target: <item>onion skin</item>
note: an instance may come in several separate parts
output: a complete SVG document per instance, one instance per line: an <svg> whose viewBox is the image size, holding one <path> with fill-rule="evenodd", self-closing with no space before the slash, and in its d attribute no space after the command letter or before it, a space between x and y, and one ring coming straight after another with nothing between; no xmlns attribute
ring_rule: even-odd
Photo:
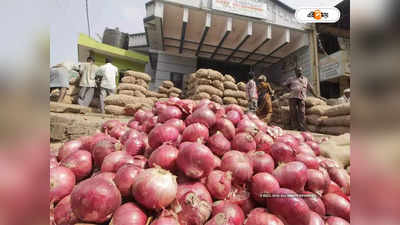
<svg viewBox="0 0 400 225"><path fill-rule="evenodd" d="M310 221L309 225L325 225L325 223L323 219L322 219L320 215L312 211L310 211Z"/></svg>
<svg viewBox="0 0 400 225"><path fill-rule="evenodd" d="M146 168L147 160L147 158L142 155L135 155L137 156L133 156L133 162L131 164L136 166L137 167L144 169Z"/></svg>
<svg viewBox="0 0 400 225"><path fill-rule="evenodd" d="M233 223L229 222L227 217L222 213L220 213L216 215L209 220L205 225L233 225Z"/></svg>
<svg viewBox="0 0 400 225"><path fill-rule="evenodd" d="M304 191L304 187L307 181L307 168L303 163L299 162L289 162L289 163L279 166L274 170L273 174L279 183L281 187L290 189L296 192L300 192Z"/></svg>
<svg viewBox="0 0 400 225"><path fill-rule="evenodd" d="M113 180L117 187L121 193L122 197L127 197L131 196L131 187L135 178L143 169L130 164L126 164L119 169L115 175L114 179Z"/></svg>
<svg viewBox="0 0 400 225"><path fill-rule="evenodd" d="M50 169L50 191L49 195L50 197L50 202L54 202L55 203L59 201L63 198L71 193L74 187L76 181L74 173L69 169L65 167L61 166L59 166L54 168Z"/></svg>
<svg viewBox="0 0 400 225"><path fill-rule="evenodd" d="M164 169L172 171L174 171L176 167L176 161L179 153L178 149L173 146L169 144L163 144L154 151L152 152L148 162L150 167L153 167L157 165Z"/></svg>
<svg viewBox="0 0 400 225"><path fill-rule="evenodd" d="M234 125L237 125L241 119L241 117L240 113L234 110L230 110L232 111L228 111L226 115L227 119L231 121Z"/></svg>
<svg viewBox="0 0 400 225"><path fill-rule="evenodd" d="M185 128L182 134L182 141L185 142L196 142L200 141L203 143L204 143L208 140L209 136L209 132L208 128L204 125L200 123L195 123L191 124Z"/></svg>
<svg viewBox="0 0 400 225"><path fill-rule="evenodd" d="M138 130L140 127L140 122L133 119L132 119L128 122L127 127L128 127L132 129Z"/></svg>
<svg viewBox="0 0 400 225"><path fill-rule="evenodd" d="M335 168L329 168L328 171L330 177L332 181L333 181L341 187L345 195L350 195L350 177L345 169Z"/></svg>
<svg viewBox="0 0 400 225"><path fill-rule="evenodd" d="M332 167L339 168L340 168L340 165L335 161L331 159L319 156L318 158L320 159L320 166L328 170L330 168L334 168Z"/></svg>
<svg viewBox="0 0 400 225"><path fill-rule="evenodd" d="M311 191L312 192L316 193L320 196L322 195L324 191L328 184L327 185L327 181L324 176L322 172L318 170L312 169L308 169L307 172L307 176L306 189Z"/></svg>
<svg viewBox="0 0 400 225"><path fill-rule="evenodd" d="M140 109L137 111L136 112L134 116L134 119L140 123L141 124L142 124L146 121L150 119L150 118L154 116L152 112L148 111L145 111Z"/></svg>
<svg viewBox="0 0 400 225"><path fill-rule="evenodd" d="M324 195L322 199L326 207L327 216L328 215L340 217L348 221L350 221L350 203L344 198L336 194L332 193L327 193L329 194Z"/></svg>
<svg viewBox="0 0 400 225"><path fill-rule="evenodd" d="M120 125L119 126L115 126L110 132L109 135L114 138L117 139L118 139L122 136L127 132L130 130L130 129L124 126Z"/></svg>
<svg viewBox="0 0 400 225"><path fill-rule="evenodd" d="M79 150L77 151L72 153L65 158L61 161L61 165L65 167L70 169L75 175L76 180L79 181L89 176L92 170L93 165L92 164L92 158L90 152L83 150Z"/></svg>
<svg viewBox="0 0 400 225"><path fill-rule="evenodd" d="M294 150L295 150L297 154L306 154L311 156L316 157L316 154L315 153L309 145L305 143L301 143L295 147Z"/></svg>
<svg viewBox="0 0 400 225"><path fill-rule="evenodd" d="M288 224L293 225L309 225L310 221L310 211L307 205L303 199L295 197L293 198L289 197L277 198L279 197L273 198L267 198L267 202L268 208L271 213L276 215L285 220ZM284 188L280 188L280 189L272 194L280 195L297 195L294 191Z"/></svg>
<svg viewBox="0 0 400 225"><path fill-rule="evenodd" d="M271 150L270 154L273 158L276 164L277 163L278 164L284 162L282 163L287 163L293 161L295 161L296 157L296 152L288 145L284 143L280 142L276 142L271 146Z"/></svg>
<svg viewBox="0 0 400 225"><path fill-rule="evenodd" d="M155 149L163 144L163 143L168 142L172 143L176 141L179 135L179 132L175 127L167 125L161 125L154 127L149 134L148 137L149 144L152 149Z"/></svg>
<svg viewBox="0 0 400 225"><path fill-rule="evenodd" d="M146 225L147 219L147 215L135 204L131 202L129 202L120 206L114 213L112 219L110 223L112 225Z"/></svg>
<svg viewBox="0 0 400 225"><path fill-rule="evenodd" d="M99 172L93 174L92 177L95 177L105 179L111 182L112 184L114 181L114 177L115 179L116 174L112 172L103 172L99 171Z"/></svg>
<svg viewBox="0 0 400 225"><path fill-rule="evenodd" d="M228 119L224 118L218 118L215 123L214 128L222 133L228 140L232 140L235 135L235 127L233 123Z"/></svg>
<svg viewBox="0 0 400 225"><path fill-rule="evenodd" d="M256 149L256 143L253 137L248 133L237 133L233 139L232 144L232 149L237 150L242 152L246 152L255 151Z"/></svg>
<svg viewBox="0 0 400 225"><path fill-rule="evenodd" d="M150 225L180 225L179 223L174 217L170 216L166 217L168 216L162 216L153 221Z"/></svg>
<svg viewBox="0 0 400 225"><path fill-rule="evenodd" d="M319 144L313 141L306 141L306 144L309 145L314 152L316 156L319 156L320 154L320 149Z"/></svg>
<svg viewBox="0 0 400 225"><path fill-rule="evenodd" d="M54 219L56 224L59 225L65 225L74 224L80 221L78 219L72 211L71 204L71 196L69 195L67 195L58 203L54 209Z"/></svg>
<svg viewBox="0 0 400 225"><path fill-rule="evenodd" d="M303 198L303 199L311 210L323 217L326 215L326 209L324 204L321 198L313 193L311 192L306 192L308 191L301 193L303 194L311 195L315 196L311 198L309 197Z"/></svg>
<svg viewBox="0 0 400 225"><path fill-rule="evenodd" d="M276 216L272 214L268 213L268 211L264 208L255 208L249 213L244 225L284 225L284 223Z"/></svg>
<svg viewBox="0 0 400 225"><path fill-rule="evenodd" d="M101 127L101 131L106 133L106 134L110 132L113 128L117 126L121 126L122 123L118 120L109 120L105 122L104 122Z"/></svg>
<svg viewBox="0 0 400 225"><path fill-rule="evenodd" d="M311 133L307 132L301 132L301 134L303 137L305 142L310 141L314 141L313 135Z"/></svg>
<svg viewBox="0 0 400 225"><path fill-rule="evenodd" d="M128 140L134 138L140 138L144 135L142 133L137 130L133 129L131 129L129 130L120 137L119 139L121 143L121 144L125 145Z"/></svg>
<svg viewBox="0 0 400 225"><path fill-rule="evenodd" d="M214 170L208 175L207 182L207 187L211 195L214 199L222 200L226 198L229 194L231 190L231 186L232 176L230 172L225 172L218 170Z"/></svg>
<svg viewBox="0 0 400 225"><path fill-rule="evenodd" d="M77 140L73 140L68 142L67 142L63 144L63 146L59 148L57 159L58 157L58 161L62 161L65 158L70 154L81 149L83 145L81 141Z"/></svg>
<svg viewBox="0 0 400 225"><path fill-rule="evenodd" d="M237 128L236 133L248 133L254 136L259 132L257 131L259 131L257 126L254 122L247 118L243 118L237 125Z"/></svg>
<svg viewBox="0 0 400 225"><path fill-rule="evenodd" d="M249 152L248 155L252 161L254 173L258 173L265 172L271 173L274 171L275 165L274 161L270 155L262 151L251 151L253 152Z"/></svg>
<svg viewBox="0 0 400 225"><path fill-rule="evenodd" d="M140 138L131 138L127 140L125 144L125 150L129 155L133 156L143 154L145 148L145 144L143 140Z"/></svg>
<svg viewBox="0 0 400 225"><path fill-rule="evenodd" d="M55 167L59 166L59 164L56 157L54 156L50 156L49 161L49 165L50 169Z"/></svg>
<svg viewBox="0 0 400 225"><path fill-rule="evenodd" d="M265 206L266 200L262 195L264 194L271 193L275 192L275 191L279 190L280 186L278 182L271 174L267 173L258 173L252 177L251 184L251 194L254 200L259 203Z"/></svg>
<svg viewBox="0 0 400 225"><path fill-rule="evenodd" d="M251 178L253 174L253 166L249 157L244 153L237 151L230 151L226 153L225 153L223 157L222 156L221 168L219 168L223 171L231 171L232 173L233 181L237 183L244 183L251 180Z"/></svg>
<svg viewBox="0 0 400 225"><path fill-rule="evenodd" d="M179 133L182 133L183 131L186 127L185 122L183 120L174 118L172 119L170 119L163 124L168 125L175 127L177 130L178 128Z"/></svg>
<svg viewBox="0 0 400 225"><path fill-rule="evenodd" d="M326 222L326 225L349 225L351 224L347 221L339 217L331 216L329 216L325 222Z"/></svg>
<svg viewBox="0 0 400 225"><path fill-rule="evenodd" d="M317 159L313 156L307 154L301 153L296 155L296 161L298 161L304 163L307 167L307 168L311 169L315 169L315 170L319 169L319 164Z"/></svg>
<svg viewBox="0 0 400 225"><path fill-rule="evenodd" d="M215 216L219 214L224 214L227 219L228 224L237 225L241 225L244 223L245 217L243 210L237 205L232 203L228 201L218 201L213 204L212 216Z"/></svg>
<svg viewBox="0 0 400 225"><path fill-rule="evenodd" d="M133 157L126 152L124 151L117 151L111 153L105 157L102 164L101 169L102 172L117 172L119 168L126 164L133 163Z"/></svg>
<svg viewBox="0 0 400 225"><path fill-rule="evenodd" d="M195 109L195 111L190 115L186 118L185 122L187 126L194 123L200 123L204 125L208 128L212 128L216 121L216 116L214 112L208 107L200 107L202 108Z"/></svg>
<svg viewBox="0 0 400 225"><path fill-rule="evenodd" d="M74 213L79 219L85 222L102 223L110 219L112 214L121 204L121 196L119 191L115 184L106 179L98 177L92 177L94 178L87 179L77 184L71 194L71 206Z"/></svg>
<svg viewBox="0 0 400 225"><path fill-rule="evenodd" d="M182 117L182 112L178 107L172 106L167 106L167 107L160 109L158 113L158 122L163 123L170 119L181 119Z"/></svg>
<svg viewBox="0 0 400 225"><path fill-rule="evenodd" d="M118 142L118 140L114 138L102 133L97 133L99 134L96 134L89 139L89 143L88 143L84 145L88 145L90 150L87 151L93 152L94 146L99 142L104 140L108 140L112 143L114 144Z"/></svg>
<svg viewBox="0 0 400 225"><path fill-rule="evenodd" d="M328 185L327 186L327 187L324 192L324 194L333 193L337 194L337 195L341 196L347 200L349 201L348 196L346 196L342 190L336 183L331 180L330 180Z"/></svg>
<svg viewBox="0 0 400 225"><path fill-rule="evenodd" d="M158 168L149 168L139 173L134 180L132 187L132 194L137 202L143 206L148 209L159 210L165 208L173 202L176 196L177 190L177 186L176 177L168 171Z"/></svg>
<svg viewBox="0 0 400 225"><path fill-rule="evenodd" d="M280 136L274 140L276 141L274 142L280 142L288 145L292 148L295 149L296 147L299 143L297 139L291 135L289 134L285 134L281 136Z"/></svg>
<svg viewBox="0 0 400 225"><path fill-rule="evenodd" d="M262 151L269 154L271 149L272 144L273 146L273 141L272 137L265 133L261 131L259 132L258 132L254 139L256 143L257 147L256 148L257 151Z"/></svg>
<svg viewBox="0 0 400 225"><path fill-rule="evenodd" d="M156 116L154 116L144 122L142 126L142 131L146 133L148 133L156 126L158 119L158 117Z"/></svg>
<svg viewBox="0 0 400 225"><path fill-rule="evenodd" d="M101 167L102 164L105 157L115 151L116 151L116 149L115 144L108 140L104 140L99 142L94 146L92 153L93 163L95 168L97 168Z"/></svg>
<svg viewBox="0 0 400 225"><path fill-rule="evenodd" d="M229 141L221 132L218 131L208 139L207 144L207 145L214 154L221 157L222 155L231 150L231 144Z"/></svg>

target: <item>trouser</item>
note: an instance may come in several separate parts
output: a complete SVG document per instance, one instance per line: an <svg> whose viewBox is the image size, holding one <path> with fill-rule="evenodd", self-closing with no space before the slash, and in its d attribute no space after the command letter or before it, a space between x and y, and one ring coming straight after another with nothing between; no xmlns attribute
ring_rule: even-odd
<svg viewBox="0 0 400 225"><path fill-rule="evenodd" d="M104 100L107 96L114 93L114 90L113 89L101 88L100 93L100 103L101 113L105 114Z"/></svg>
<svg viewBox="0 0 400 225"><path fill-rule="evenodd" d="M291 98L290 100L289 98L290 114L290 122L292 129L296 130L305 131L306 131L305 116L305 101L300 99L295 98Z"/></svg>
<svg viewBox="0 0 400 225"><path fill-rule="evenodd" d="M257 113L261 120L268 124L269 123L273 112L272 109L272 103L271 98L269 94L265 94L262 98L261 100L260 98L259 106L262 107L257 110Z"/></svg>
<svg viewBox="0 0 400 225"><path fill-rule="evenodd" d="M81 87L79 94L78 104L82 106L89 106L92 100L94 95L95 89L94 87Z"/></svg>
<svg viewBox="0 0 400 225"><path fill-rule="evenodd" d="M248 109L249 107L249 111L255 112L257 109L257 99L251 99L249 102Z"/></svg>

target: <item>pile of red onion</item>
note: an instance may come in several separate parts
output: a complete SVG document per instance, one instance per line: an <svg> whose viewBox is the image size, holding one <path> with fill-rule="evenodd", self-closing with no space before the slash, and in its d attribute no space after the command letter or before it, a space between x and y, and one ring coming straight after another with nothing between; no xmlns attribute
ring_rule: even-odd
<svg viewBox="0 0 400 225"><path fill-rule="evenodd" d="M67 142L59 149L59 155L50 157L50 204L52 218L57 225L80 224L143 225L263 225L267 224L284 225L336 225L350 224L350 174L334 161L320 155L319 143L315 141L310 133L285 133L281 128L264 124L255 114L243 112L242 108L236 105L223 106L208 100L197 102L175 98L171 98L167 101L156 103L152 111L138 110L132 120L126 123L116 120L106 121L99 130L103 132Z"/></svg>

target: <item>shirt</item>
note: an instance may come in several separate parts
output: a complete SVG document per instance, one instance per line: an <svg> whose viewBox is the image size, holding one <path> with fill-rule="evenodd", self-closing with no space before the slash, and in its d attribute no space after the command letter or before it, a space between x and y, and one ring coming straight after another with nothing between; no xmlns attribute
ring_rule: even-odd
<svg viewBox="0 0 400 225"><path fill-rule="evenodd" d="M116 77L118 73L118 68L113 65L110 63L106 63L105 65L101 66L98 70L97 75L102 76L101 87L113 90L116 89Z"/></svg>
<svg viewBox="0 0 400 225"><path fill-rule="evenodd" d="M94 87L96 86L95 77L96 73L99 67L92 63L81 63L79 66L79 71L81 75L80 84L78 84L82 87Z"/></svg>
<svg viewBox="0 0 400 225"><path fill-rule="evenodd" d="M348 98L344 95L338 99L338 102L339 104L350 103L350 98Z"/></svg>
<svg viewBox="0 0 400 225"><path fill-rule="evenodd" d="M256 84L254 80L251 80L247 83L246 88L247 94L250 100L251 99L257 99L258 97L257 88Z"/></svg>
<svg viewBox="0 0 400 225"><path fill-rule="evenodd" d="M295 98L303 100L305 100L307 96L307 92L308 82L309 82L307 78L303 76L299 76L301 77L293 77L289 78L285 83L284 81L284 86L289 86L290 91L290 95L289 98Z"/></svg>
<svg viewBox="0 0 400 225"><path fill-rule="evenodd" d="M50 73L50 88L68 88L69 86L69 81L71 77L71 72L70 74L66 67L60 66L61 67L57 67L51 68Z"/></svg>

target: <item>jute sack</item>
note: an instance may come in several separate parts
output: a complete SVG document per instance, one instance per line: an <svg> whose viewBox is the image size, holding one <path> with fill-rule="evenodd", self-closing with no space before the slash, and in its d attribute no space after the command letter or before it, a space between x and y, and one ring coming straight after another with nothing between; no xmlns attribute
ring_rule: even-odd
<svg viewBox="0 0 400 225"><path fill-rule="evenodd" d="M327 105L325 104L327 103L322 100L318 98L312 97L307 97L305 101L306 107L312 107L318 105Z"/></svg>
<svg viewBox="0 0 400 225"><path fill-rule="evenodd" d="M146 95L139 91L134 91L134 95L133 96L137 97L141 97L142 98L146 97Z"/></svg>
<svg viewBox="0 0 400 225"><path fill-rule="evenodd" d="M222 98L216 95L212 95L210 100L220 104L223 104L223 102Z"/></svg>
<svg viewBox="0 0 400 225"><path fill-rule="evenodd" d="M196 93L205 92L209 94L210 95L216 95L222 97L223 95L223 91L220 90L215 88L215 87L207 85L201 85L196 88Z"/></svg>
<svg viewBox="0 0 400 225"><path fill-rule="evenodd" d="M247 99L247 93L244 91L236 91L236 97L239 98Z"/></svg>
<svg viewBox="0 0 400 225"><path fill-rule="evenodd" d="M197 74L195 73L193 73L189 75L187 80L187 84L193 83L196 78L197 78Z"/></svg>
<svg viewBox="0 0 400 225"><path fill-rule="evenodd" d="M331 106L323 105L316 105L318 106L314 106L310 108L307 108L306 110L306 114L314 114L322 116L322 115L326 115L326 111L330 108L331 108Z"/></svg>
<svg viewBox="0 0 400 225"><path fill-rule="evenodd" d="M128 95L119 94L117 95L110 95L106 97L104 101L106 105L110 105L121 106L123 107L127 105L127 104L144 103L152 104L152 102L150 99L137 97L130 96Z"/></svg>
<svg viewBox="0 0 400 225"><path fill-rule="evenodd" d="M346 104L342 104L334 106L327 110L325 113L328 117L332 117L344 115L350 115L351 110L350 103L344 103Z"/></svg>
<svg viewBox="0 0 400 225"><path fill-rule="evenodd" d="M349 115L347 115L345 116L327 117L321 120L323 126L345 126L349 127L351 123L351 116Z"/></svg>
<svg viewBox="0 0 400 225"><path fill-rule="evenodd" d="M197 85L211 85L212 83L212 81L208 79L204 79L202 78L200 79L196 79L194 83L192 84Z"/></svg>
<svg viewBox="0 0 400 225"><path fill-rule="evenodd" d="M168 98L160 98L159 97L158 102L162 102L167 101L170 99Z"/></svg>
<svg viewBox="0 0 400 225"><path fill-rule="evenodd" d="M140 108L142 105L142 103L136 103L134 104L129 104L125 106L124 111L125 109L125 114L128 115L134 115L139 108L140 110Z"/></svg>
<svg viewBox="0 0 400 225"><path fill-rule="evenodd" d="M209 94L205 92L201 92L197 94L192 97L193 101L194 100L210 99L211 98L210 94Z"/></svg>
<svg viewBox="0 0 400 225"><path fill-rule="evenodd" d="M320 133L332 135L339 135L347 133L351 132L350 131L350 127L340 126L321 126L319 132L320 130Z"/></svg>
<svg viewBox="0 0 400 225"><path fill-rule="evenodd" d="M238 89L237 85L233 82L229 81L224 81L223 86L224 84L224 89L238 90Z"/></svg>
<svg viewBox="0 0 400 225"><path fill-rule="evenodd" d="M241 91L246 91L246 84L242 82L238 82L240 83L237 83L238 89Z"/></svg>
<svg viewBox="0 0 400 225"><path fill-rule="evenodd" d="M330 158L336 161L343 168L345 168L350 165L350 158L351 154L350 145L350 134L347 133L336 137L333 137L324 142L323 141L320 145L321 155L325 157Z"/></svg>
<svg viewBox="0 0 400 225"><path fill-rule="evenodd" d="M171 94L170 92L168 96L171 97L179 97L180 95L176 93L171 92Z"/></svg>
<svg viewBox="0 0 400 225"><path fill-rule="evenodd" d="M196 73L196 77L201 78L214 80L218 80L222 81L224 80L224 76L220 73L217 71L209 69L199 69Z"/></svg>
<svg viewBox="0 0 400 225"><path fill-rule="evenodd" d="M73 95L71 96L75 95L78 95L80 91L81 88L77 86L71 85L70 85L68 89L66 94L69 95Z"/></svg>
<svg viewBox="0 0 400 225"><path fill-rule="evenodd" d="M173 87L168 90L168 94L172 93L181 94L182 92L179 88Z"/></svg>
<svg viewBox="0 0 400 225"><path fill-rule="evenodd" d="M312 132L317 133L319 129L318 130L318 126L314 125L312 125L308 124L307 126L308 130Z"/></svg>
<svg viewBox="0 0 400 225"><path fill-rule="evenodd" d="M119 94L128 95L134 96L134 92L136 91L128 90L119 90Z"/></svg>
<svg viewBox="0 0 400 225"><path fill-rule="evenodd" d="M162 86L160 86L159 89L159 93L166 94L168 94L168 88L166 88Z"/></svg>
<svg viewBox="0 0 400 225"><path fill-rule="evenodd" d="M171 81L163 81L162 83L162 87L169 89L170 88L174 87L174 83Z"/></svg>
<svg viewBox="0 0 400 225"><path fill-rule="evenodd" d="M124 115L125 113L124 107L113 105L106 105L105 107L105 111L107 114L120 115Z"/></svg>
<svg viewBox="0 0 400 225"><path fill-rule="evenodd" d="M238 104L238 100L237 102L236 98L232 97L225 97L223 98L223 102L225 105L234 104Z"/></svg>
<svg viewBox="0 0 400 225"><path fill-rule="evenodd" d="M146 89L150 88L149 87L148 83L144 80L140 79L136 79L135 84L136 84L145 88Z"/></svg>
<svg viewBox="0 0 400 225"><path fill-rule="evenodd" d="M156 97L148 97L148 99L150 99L153 103L153 104L158 101L158 98Z"/></svg>
<svg viewBox="0 0 400 225"><path fill-rule="evenodd" d="M333 106L340 104L340 101L339 100L335 98L330 98L332 99L328 99L327 102L328 105Z"/></svg>
<svg viewBox="0 0 400 225"><path fill-rule="evenodd" d="M169 96L166 94L159 93L148 90L147 90L143 93L147 96L145 97L150 97L165 98Z"/></svg>
<svg viewBox="0 0 400 225"><path fill-rule="evenodd" d="M328 118L325 116L321 116L314 114L310 114L312 115L307 115L306 118L307 123L310 124L318 126L321 125L322 121L322 120Z"/></svg>
<svg viewBox="0 0 400 225"><path fill-rule="evenodd" d="M121 83L129 83L134 84L136 80L136 78L132 76L125 76L121 79Z"/></svg>
<svg viewBox="0 0 400 225"><path fill-rule="evenodd" d="M151 77L148 74L140 72L132 71L130 70L125 72L125 76L132 76L136 78L137 79L141 79L147 81L145 82L149 82L151 81Z"/></svg>
<svg viewBox="0 0 400 225"><path fill-rule="evenodd" d="M236 82L233 76L232 76L228 74L226 75L225 76L225 81L229 81L235 83L236 83Z"/></svg>
<svg viewBox="0 0 400 225"><path fill-rule="evenodd" d="M242 98L238 98L237 100L239 105L242 106L247 107L248 105L248 100Z"/></svg>
<svg viewBox="0 0 400 225"><path fill-rule="evenodd" d="M141 93L145 93L147 89L146 88L139 85L126 83L120 83L118 89L121 90L133 90L133 91L137 90L143 92Z"/></svg>
<svg viewBox="0 0 400 225"><path fill-rule="evenodd" d="M227 89L225 89L224 92L224 97L230 97L235 98L237 97L236 92L238 92L233 90Z"/></svg>
<svg viewBox="0 0 400 225"><path fill-rule="evenodd" d="M212 86L213 86L218 89L223 91L224 90L224 86L223 82L222 82L219 80L215 80L213 81L212 82Z"/></svg>

